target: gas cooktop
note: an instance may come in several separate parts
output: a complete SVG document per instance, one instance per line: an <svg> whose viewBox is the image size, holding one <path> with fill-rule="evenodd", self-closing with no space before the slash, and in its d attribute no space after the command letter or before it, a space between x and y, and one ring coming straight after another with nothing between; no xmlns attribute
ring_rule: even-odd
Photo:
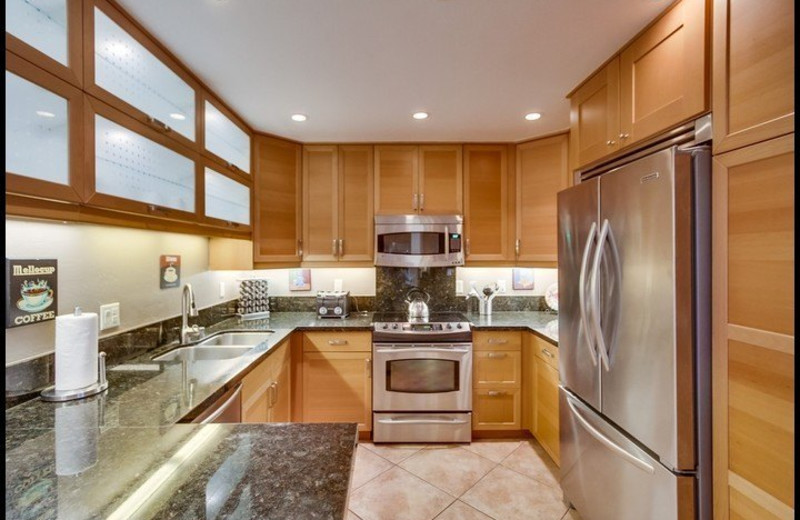
<svg viewBox="0 0 800 520"><path fill-rule="evenodd" d="M451 322L449 323L463 322L469 322L464 314L457 312L442 311L444 312L431 312L428 319L409 319L407 312L376 312L373 317L373 322L378 323L404 323L402 322L416 323L425 322L434 323Z"/></svg>

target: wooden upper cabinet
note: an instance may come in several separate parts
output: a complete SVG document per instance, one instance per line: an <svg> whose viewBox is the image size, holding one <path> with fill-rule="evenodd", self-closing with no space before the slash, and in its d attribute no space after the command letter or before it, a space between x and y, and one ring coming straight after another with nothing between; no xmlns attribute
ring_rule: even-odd
<svg viewBox="0 0 800 520"><path fill-rule="evenodd" d="M518 145L516 153L516 233L515 251L517 262L557 267L557 193L568 186L568 134L562 134L553 137L532 141Z"/></svg>
<svg viewBox="0 0 800 520"><path fill-rule="evenodd" d="M706 32L706 0L681 0L620 53L620 132L618 138L623 147L651 136L702 113L708 108L707 67L705 38Z"/></svg>
<svg viewBox="0 0 800 520"><path fill-rule="evenodd" d="M419 149L419 166L418 209L420 214L434 215L439 214L463 214L462 193L463 180L462 175L462 149L460 145L421 145Z"/></svg>
<svg viewBox="0 0 800 520"><path fill-rule="evenodd" d="M250 131L243 122L220 102L211 98L209 94L204 94L202 106L202 133L203 153L223 166L230 172L249 176L252 170L251 166L252 160L252 139Z"/></svg>
<svg viewBox="0 0 800 520"><path fill-rule="evenodd" d="M373 187L373 148L369 145L342 145L338 147L339 167L338 201L339 209L339 260L344 261L372 263L374 252Z"/></svg>
<svg viewBox="0 0 800 520"><path fill-rule="evenodd" d="M84 37L83 56L84 90L93 96L126 113L170 138L192 149L199 149L200 120L199 113L199 86L189 73L159 45L125 15L106 0L86 0L84 4L83 33Z"/></svg>
<svg viewBox="0 0 800 520"><path fill-rule="evenodd" d="M375 175L375 214L381 215L404 214L417 213L418 193L417 189L419 172L418 163L418 147L402 145L380 145L374 147Z"/></svg>
<svg viewBox="0 0 800 520"><path fill-rule="evenodd" d="M586 165L619 149L619 59L615 57L607 65L588 80L570 96L571 107L570 116L570 144L574 167Z"/></svg>
<svg viewBox="0 0 800 520"><path fill-rule="evenodd" d="M81 0L48 0L10 1L6 2L6 49L11 51L58 77L78 87L82 86L82 44L83 18Z"/></svg>
<svg viewBox="0 0 800 520"><path fill-rule="evenodd" d="M715 0L714 4L713 37L713 98L714 130L713 143L714 153L730 150L785 134L794 131L794 2L787 0Z"/></svg>
<svg viewBox="0 0 800 520"><path fill-rule="evenodd" d="M302 150L301 145L280 139L259 135L254 137L255 151L255 162L253 216L253 233L254 263L272 263L299 264L302 256L301 200L302 194L301 156Z"/></svg>
<svg viewBox="0 0 800 520"><path fill-rule="evenodd" d="M510 251L510 228L508 172L508 147L504 145L464 145L464 189L465 209L464 214L465 262L481 261L500 262L513 261L513 255Z"/></svg>
<svg viewBox="0 0 800 520"><path fill-rule="evenodd" d="M375 147L375 214L383 215L400 214L462 214L462 153L460 145L382 145Z"/></svg>
<svg viewBox="0 0 800 520"><path fill-rule="evenodd" d="M303 261L333 261L337 260L338 242L338 158L336 146L313 146L305 145L303 149Z"/></svg>
<svg viewBox="0 0 800 520"><path fill-rule="evenodd" d="M84 198L83 151L83 93L74 86L43 71L30 63L7 51L5 84L6 90L6 192L60 200L79 202Z"/></svg>
<svg viewBox="0 0 800 520"><path fill-rule="evenodd" d="M199 213L203 215L208 224L241 231L250 231L251 223L252 181L250 179L228 173L209 160L205 159L201 162L203 171L202 178L202 209Z"/></svg>

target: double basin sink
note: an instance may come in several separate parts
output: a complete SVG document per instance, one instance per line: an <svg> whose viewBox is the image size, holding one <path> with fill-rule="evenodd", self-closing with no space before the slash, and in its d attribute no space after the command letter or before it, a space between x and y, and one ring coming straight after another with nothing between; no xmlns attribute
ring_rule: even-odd
<svg viewBox="0 0 800 520"><path fill-rule="evenodd" d="M275 331L241 332L220 332L193 344L179 347L153 358L154 361L184 361L188 362L212 360L224 360L237 358L249 352L259 344L269 339Z"/></svg>

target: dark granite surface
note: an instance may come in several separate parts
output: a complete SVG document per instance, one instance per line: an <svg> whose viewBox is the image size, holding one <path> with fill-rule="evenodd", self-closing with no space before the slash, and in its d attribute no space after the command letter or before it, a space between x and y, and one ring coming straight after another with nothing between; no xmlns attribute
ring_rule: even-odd
<svg viewBox="0 0 800 520"><path fill-rule="evenodd" d="M482 316L477 313L470 313L466 315L475 330L530 330L558 347L558 315L553 312L529 311L517 311L503 312L493 311L491 316Z"/></svg>

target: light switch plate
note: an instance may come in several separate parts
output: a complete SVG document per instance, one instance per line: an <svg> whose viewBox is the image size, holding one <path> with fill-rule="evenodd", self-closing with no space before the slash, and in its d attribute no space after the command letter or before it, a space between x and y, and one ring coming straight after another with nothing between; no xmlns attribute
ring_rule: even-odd
<svg viewBox="0 0 800 520"><path fill-rule="evenodd" d="M105 330L111 328L120 326L120 304L116 302L100 306L99 325L100 330Z"/></svg>
<svg viewBox="0 0 800 520"><path fill-rule="evenodd" d="M502 279L498 279L497 281L498 287L498 292L503 293L507 292L506 291L506 280Z"/></svg>
<svg viewBox="0 0 800 520"><path fill-rule="evenodd" d="M463 294L464 290L463 280L456 280L456 294Z"/></svg>

